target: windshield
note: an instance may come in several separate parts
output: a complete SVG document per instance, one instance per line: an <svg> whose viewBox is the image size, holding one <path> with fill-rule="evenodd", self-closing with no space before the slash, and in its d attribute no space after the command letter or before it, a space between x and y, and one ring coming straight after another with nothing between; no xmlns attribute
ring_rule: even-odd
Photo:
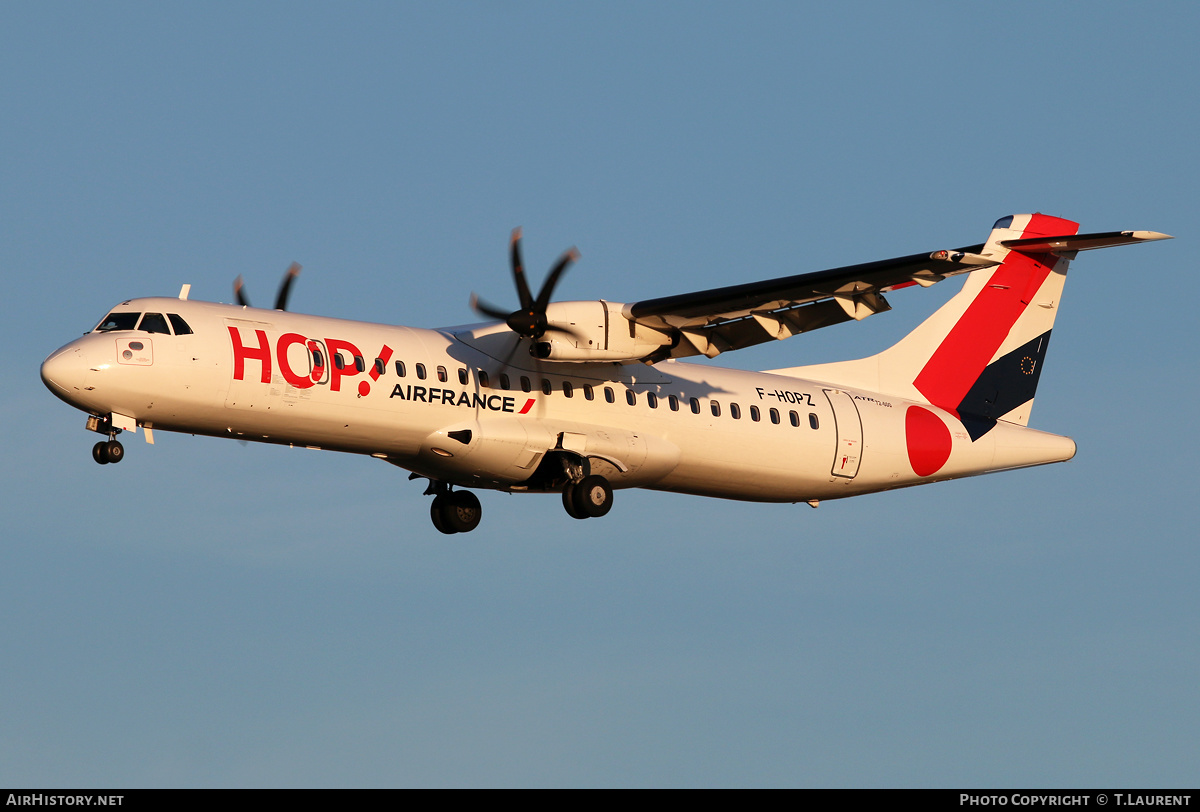
<svg viewBox="0 0 1200 812"><path fill-rule="evenodd" d="M133 330L141 313L135 312L112 312L95 328L95 332L103 332Z"/></svg>
<svg viewBox="0 0 1200 812"><path fill-rule="evenodd" d="M162 314L148 312L144 316L138 328L144 332L170 334L170 330L167 325L167 321Z"/></svg>

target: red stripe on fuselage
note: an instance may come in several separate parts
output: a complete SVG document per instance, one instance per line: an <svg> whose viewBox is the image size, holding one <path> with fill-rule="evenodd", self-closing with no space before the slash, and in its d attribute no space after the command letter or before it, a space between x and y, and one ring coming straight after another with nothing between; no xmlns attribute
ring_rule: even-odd
<svg viewBox="0 0 1200 812"><path fill-rule="evenodd" d="M1058 258L1050 255L1033 255L1010 251L1004 261L937 348L914 381L914 385L932 404L954 411L991 360L1048 275ZM1021 237L1060 236L1078 233L1078 223L1035 213Z"/></svg>

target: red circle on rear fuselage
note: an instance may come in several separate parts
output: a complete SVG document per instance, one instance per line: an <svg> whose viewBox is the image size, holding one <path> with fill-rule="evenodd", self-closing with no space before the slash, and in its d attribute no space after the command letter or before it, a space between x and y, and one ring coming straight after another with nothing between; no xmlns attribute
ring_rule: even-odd
<svg viewBox="0 0 1200 812"><path fill-rule="evenodd" d="M908 454L911 467L918 476L930 476L939 471L949 458L952 448L952 439L950 431L939 416L927 409L917 406L911 406L906 410L905 423L905 430Z"/></svg>

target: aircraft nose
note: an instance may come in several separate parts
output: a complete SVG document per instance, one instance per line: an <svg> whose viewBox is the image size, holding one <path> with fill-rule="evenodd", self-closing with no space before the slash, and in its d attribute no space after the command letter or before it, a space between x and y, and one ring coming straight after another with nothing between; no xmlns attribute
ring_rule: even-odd
<svg viewBox="0 0 1200 812"><path fill-rule="evenodd" d="M68 345L49 356L41 366L41 377L44 383L51 392L62 399L70 402L83 392L85 375L88 369L86 359L82 349Z"/></svg>

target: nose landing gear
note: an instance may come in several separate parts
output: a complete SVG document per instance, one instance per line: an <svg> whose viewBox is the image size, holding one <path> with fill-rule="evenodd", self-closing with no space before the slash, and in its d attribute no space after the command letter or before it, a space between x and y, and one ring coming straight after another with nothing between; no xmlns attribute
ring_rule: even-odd
<svg viewBox="0 0 1200 812"><path fill-rule="evenodd" d="M89 415L86 424L86 429L107 436L108 442L101 441L95 444L92 450L93 459L100 464L119 463L124 457L124 450L122 444L114 438L122 431L112 425L111 417L105 416Z"/></svg>
<svg viewBox="0 0 1200 812"><path fill-rule="evenodd" d="M113 438L106 442L102 441L95 444L92 450L92 455L95 461L100 464L117 463L123 459L124 455L124 450L122 444Z"/></svg>

